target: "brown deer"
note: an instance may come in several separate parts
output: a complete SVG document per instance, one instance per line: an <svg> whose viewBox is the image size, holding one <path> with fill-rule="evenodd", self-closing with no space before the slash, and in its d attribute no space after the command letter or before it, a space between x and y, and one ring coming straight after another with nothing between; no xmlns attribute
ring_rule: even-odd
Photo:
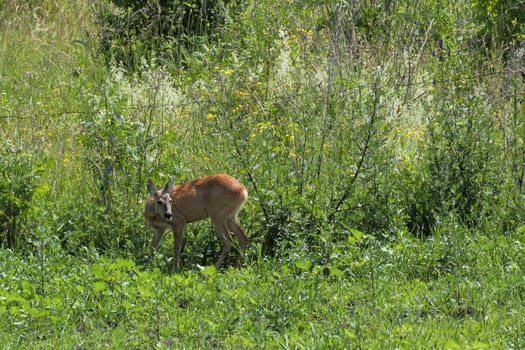
<svg viewBox="0 0 525 350"><path fill-rule="evenodd" d="M219 174L204 177L175 186L173 176L160 192L152 181L148 180L147 187L150 197L145 207L145 215L146 221L153 230L154 234L151 246L151 252L154 253L166 229L171 229L174 236L174 247L175 269L180 270L180 259L183 237L183 229L186 224L209 217L213 223L222 242L222 250L215 264L216 269L220 268L233 245L232 233L236 236L241 252L240 264L248 244L248 237L240 226L237 216L248 196L246 188L237 180L228 175Z"/></svg>

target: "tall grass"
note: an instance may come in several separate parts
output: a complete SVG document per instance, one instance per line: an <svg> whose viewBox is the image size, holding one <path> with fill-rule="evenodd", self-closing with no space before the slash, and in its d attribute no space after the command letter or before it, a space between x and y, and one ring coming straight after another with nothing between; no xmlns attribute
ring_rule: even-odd
<svg viewBox="0 0 525 350"><path fill-rule="evenodd" d="M483 63L471 40L460 40L476 33L476 28L464 25L470 13L465 4L437 8L429 3L378 8L332 2L315 5L260 3L224 7L221 41L202 42L181 62L144 59L149 56L140 45L136 54L145 56L134 72L111 64L101 55L99 10L111 11L111 5L48 4L17 6L9 3L4 9L3 106L6 140L24 147L46 170L44 180L57 212L76 214L58 219L75 247L91 243L104 248L116 240L128 246L143 244L139 228L130 232L128 223L119 220L127 210L138 215L136 203L142 201L144 179L175 173L179 181L214 172L232 172L249 185L252 201L246 211L254 237L268 253L308 236L317 244L318 231L327 225L346 235L352 227L374 234L390 234L407 229L417 235L429 235L440 217L450 215L467 225L493 224L505 230L519 221L518 197L496 214L492 202L522 181L511 174L519 171L520 143L516 136L523 115L511 102L519 99L520 78L506 74L500 59ZM501 87L499 95L486 90L494 82ZM454 10L463 10L464 18L450 17ZM292 5L293 17L284 13ZM97 222L108 223L104 229Z"/></svg>

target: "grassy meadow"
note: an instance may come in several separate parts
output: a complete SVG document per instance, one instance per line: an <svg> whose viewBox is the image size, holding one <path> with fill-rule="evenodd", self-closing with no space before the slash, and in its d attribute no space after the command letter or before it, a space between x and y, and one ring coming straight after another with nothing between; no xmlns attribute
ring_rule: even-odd
<svg viewBox="0 0 525 350"><path fill-rule="evenodd" d="M65 0L26 1L0 0L0 343L4 349L144 349L252 349L520 349L525 347L525 205L524 198L525 162L525 10L521 1L350 1L192 0L184 2L155 1ZM167 233L155 257L148 252L152 235L143 218L147 178L160 185L174 174L177 183L214 173L228 173L246 185L250 196L239 217L250 240L244 268L235 269L236 251L219 272L212 266L221 248L211 222L203 221L186 226L181 272L173 272L172 236Z"/></svg>

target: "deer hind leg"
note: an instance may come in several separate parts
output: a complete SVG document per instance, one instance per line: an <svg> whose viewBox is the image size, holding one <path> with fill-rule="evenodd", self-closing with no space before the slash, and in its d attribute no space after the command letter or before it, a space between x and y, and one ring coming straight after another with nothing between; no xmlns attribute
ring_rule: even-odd
<svg viewBox="0 0 525 350"><path fill-rule="evenodd" d="M245 232L241 228L237 217L232 217L227 220L227 223L230 231L234 233L238 241L240 249L239 264L241 267L244 262L244 257L248 244L249 239Z"/></svg>
<svg viewBox="0 0 525 350"><path fill-rule="evenodd" d="M229 253L232 247L232 238L226 221L220 221L213 219L214 226L215 226L219 236L222 243L222 250L214 266L218 269L221 267L225 259Z"/></svg>

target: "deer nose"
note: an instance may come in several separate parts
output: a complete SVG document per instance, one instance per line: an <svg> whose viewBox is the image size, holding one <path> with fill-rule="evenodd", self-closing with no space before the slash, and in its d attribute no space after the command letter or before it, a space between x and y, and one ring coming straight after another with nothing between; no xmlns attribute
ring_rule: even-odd
<svg viewBox="0 0 525 350"><path fill-rule="evenodd" d="M172 214L170 213L165 213L164 215L165 219L170 220L172 219Z"/></svg>

